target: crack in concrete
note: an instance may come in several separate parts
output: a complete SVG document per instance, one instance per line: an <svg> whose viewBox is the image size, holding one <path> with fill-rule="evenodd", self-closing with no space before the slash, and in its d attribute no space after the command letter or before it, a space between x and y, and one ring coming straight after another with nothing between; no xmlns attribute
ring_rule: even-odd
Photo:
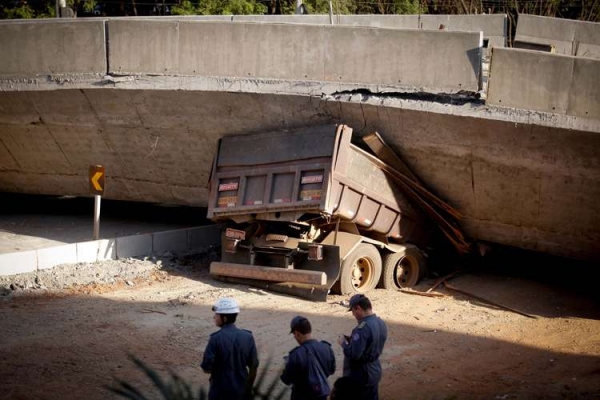
<svg viewBox="0 0 600 400"><path fill-rule="evenodd" d="M363 103L360 103L360 107L363 121L363 125L361 129L357 130L357 132L361 132L366 128L367 124L367 120L365 115L364 106L363 108Z"/></svg>
<svg viewBox="0 0 600 400"><path fill-rule="evenodd" d="M160 136L158 135L156 135L154 143L150 145L151 151L143 158L147 158L153 155L155 152L157 148Z"/></svg>
<svg viewBox="0 0 600 400"><path fill-rule="evenodd" d="M44 123L44 127L45 127L49 135L52 139L56 145L66 161L68 163L69 167L73 168L74 167L67 155L58 141L55 137L51 130L49 126Z"/></svg>
<svg viewBox="0 0 600 400"><path fill-rule="evenodd" d="M18 162L17 160L8 147L0 137L0 142L2 145L6 150L6 151L10 156L19 169L23 168L22 167ZM10 170L2 170L5 171L12 171Z"/></svg>
<svg viewBox="0 0 600 400"><path fill-rule="evenodd" d="M62 148L62 147L53 134L50 128L44 119L34 100L30 98L31 103L33 108L38 116L40 125L42 125L64 158L64 159L70 168L73 168L73 164L70 161L68 157Z"/></svg>
<svg viewBox="0 0 600 400"><path fill-rule="evenodd" d="M477 202L477 198L475 185L474 168L473 164L474 160L473 153L473 148L471 148L470 153L470 158L469 165L471 174L471 183L473 198L473 211L474 215L478 215Z"/></svg>
<svg viewBox="0 0 600 400"><path fill-rule="evenodd" d="M463 91L456 93L441 93L419 92L398 92L394 91L388 92L374 92L366 88L360 88L356 89L332 92L329 96L338 99L343 96L351 95L360 95L369 98L379 98L383 99L388 98L404 100L410 100L424 102L430 102L442 104L457 105L473 104L482 106L486 103L481 97L480 93L474 92Z"/></svg>

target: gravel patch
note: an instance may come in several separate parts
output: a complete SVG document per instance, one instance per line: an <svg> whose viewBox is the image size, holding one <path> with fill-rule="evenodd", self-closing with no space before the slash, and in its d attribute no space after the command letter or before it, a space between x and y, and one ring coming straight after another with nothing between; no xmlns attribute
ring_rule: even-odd
<svg viewBox="0 0 600 400"><path fill-rule="evenodd" d="M177 271L181 273L192 273L200 267L208 266L211 261L218 259L219 249L211 247L202 251L178 256L168 253L157 256L138 258L130 258L90 263L67 264L56 266L50 269L15 275L0 276L0 296L8 296L19 293L26 294L47 291L53 292L86 285L109 285L121 282L131 286L136 279L146 278L155 273L161 271L168 272Z"/></svg>

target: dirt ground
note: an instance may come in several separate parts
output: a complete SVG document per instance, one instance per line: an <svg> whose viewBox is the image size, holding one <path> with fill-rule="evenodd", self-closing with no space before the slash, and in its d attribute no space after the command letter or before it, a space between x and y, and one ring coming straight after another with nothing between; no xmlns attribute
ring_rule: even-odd
<svg viewBox="0 0 600 400"><path fill-rule="evenodd" d="M110 399L118 397L105 389L121 378L150 393L152 388L148 380L126 355L133 354L165 376L169 370L181 375L197 388L209 382L198 366L209 336L215 329L210 308L217 297L234 296L242 306L237 326L252 330L255 336L263 369L269 359L268 379L276 379L285 355L296 345L288 330L290 318L301 313L311 320L315 337L332 343L338 362L337 376L341 375L342 353L334 338L341 333L349 333L356 323L342 304L348 298L330 295L327 302L316 303L245 286L227 284L210 278L207 266L214 253L175 261L170 259L126 260L55 268L48 272L0 278L0 398L12 399ZM377 289L370 294L375 312L387 322L390 333L382 357L384 376L380 386L382 400L407 399L463 399L600 398L600 306L592 278L583 274L576 279L546 279L550 274L527 275L484 270L478 270L456 276L450 282L454 286L529 314L534 318L493 307L467 296L441 288L435 291L448 295L439 299ZM436 282L435 276L422 282L417 289L425 291ZM568 277L576 275L565 266L555 273Z"/></svg>

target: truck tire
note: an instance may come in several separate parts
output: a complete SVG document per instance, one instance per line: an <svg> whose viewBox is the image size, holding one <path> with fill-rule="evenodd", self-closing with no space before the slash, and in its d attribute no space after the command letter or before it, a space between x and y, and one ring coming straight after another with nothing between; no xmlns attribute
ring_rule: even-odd
<svg viewBox="0 0 600 400"><path fill-rule="evenodd" d="M414 286L426 275L426 265L425 260L420 251L414 247L407 247L405 250L394 253L389 253L383 256L383 268L381 280L378 286L385 289L390 289L409 288Z"/></svg>
<svg viewBox="0 0 600 400"><path fill-rule="evenodd" d="M343 262L341 268L340 277L338 282L339 294L348 295L358 293L367 293L376 287L380 279L382 271L382 261L380 253L375 246L365 243L361 243L349 254Z"/></svg>

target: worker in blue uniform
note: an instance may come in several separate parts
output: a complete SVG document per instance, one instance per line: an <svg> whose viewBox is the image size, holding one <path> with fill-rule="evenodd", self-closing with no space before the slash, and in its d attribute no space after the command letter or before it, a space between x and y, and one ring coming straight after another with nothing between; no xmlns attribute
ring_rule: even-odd
<svg viewBox="0 0 600 400"><path fill-rule="evenodd" d="M379 400L378 386L382 375L381 364L379 360L387 337L387 327L384 321L373 313L371 301L365 296L360 293L352 296L349 302L349 309L359 324L352 331L350 336L341 335L338 339L344 354L344 376L349 376L360 389L358 398L362 400Z"/></svg>
<svg viewBox="0 0 600 400"><path fill-rule="evenodd" d="M252 399L252 389L259 363L254 338L250 331L237 328L235 324L237 316L240 310L237 302L231 298L221 298L213 306L215 325L221 329L212 334L206 347L201 365L204 372L211 374L210 381L209 400L247 400Z"/></svg>
<svg viewBox="0 0 600 400"><path fill-rule="evenodd" d="M290 322L290 331L299 345L289 352L281 379L287 385L292 385L291 400L326 400L330 393L330 389L327 378L335 372L336 366L335 357L330 343L312 338L312 328L308 319L302 316L296 316Z"/></svg>

